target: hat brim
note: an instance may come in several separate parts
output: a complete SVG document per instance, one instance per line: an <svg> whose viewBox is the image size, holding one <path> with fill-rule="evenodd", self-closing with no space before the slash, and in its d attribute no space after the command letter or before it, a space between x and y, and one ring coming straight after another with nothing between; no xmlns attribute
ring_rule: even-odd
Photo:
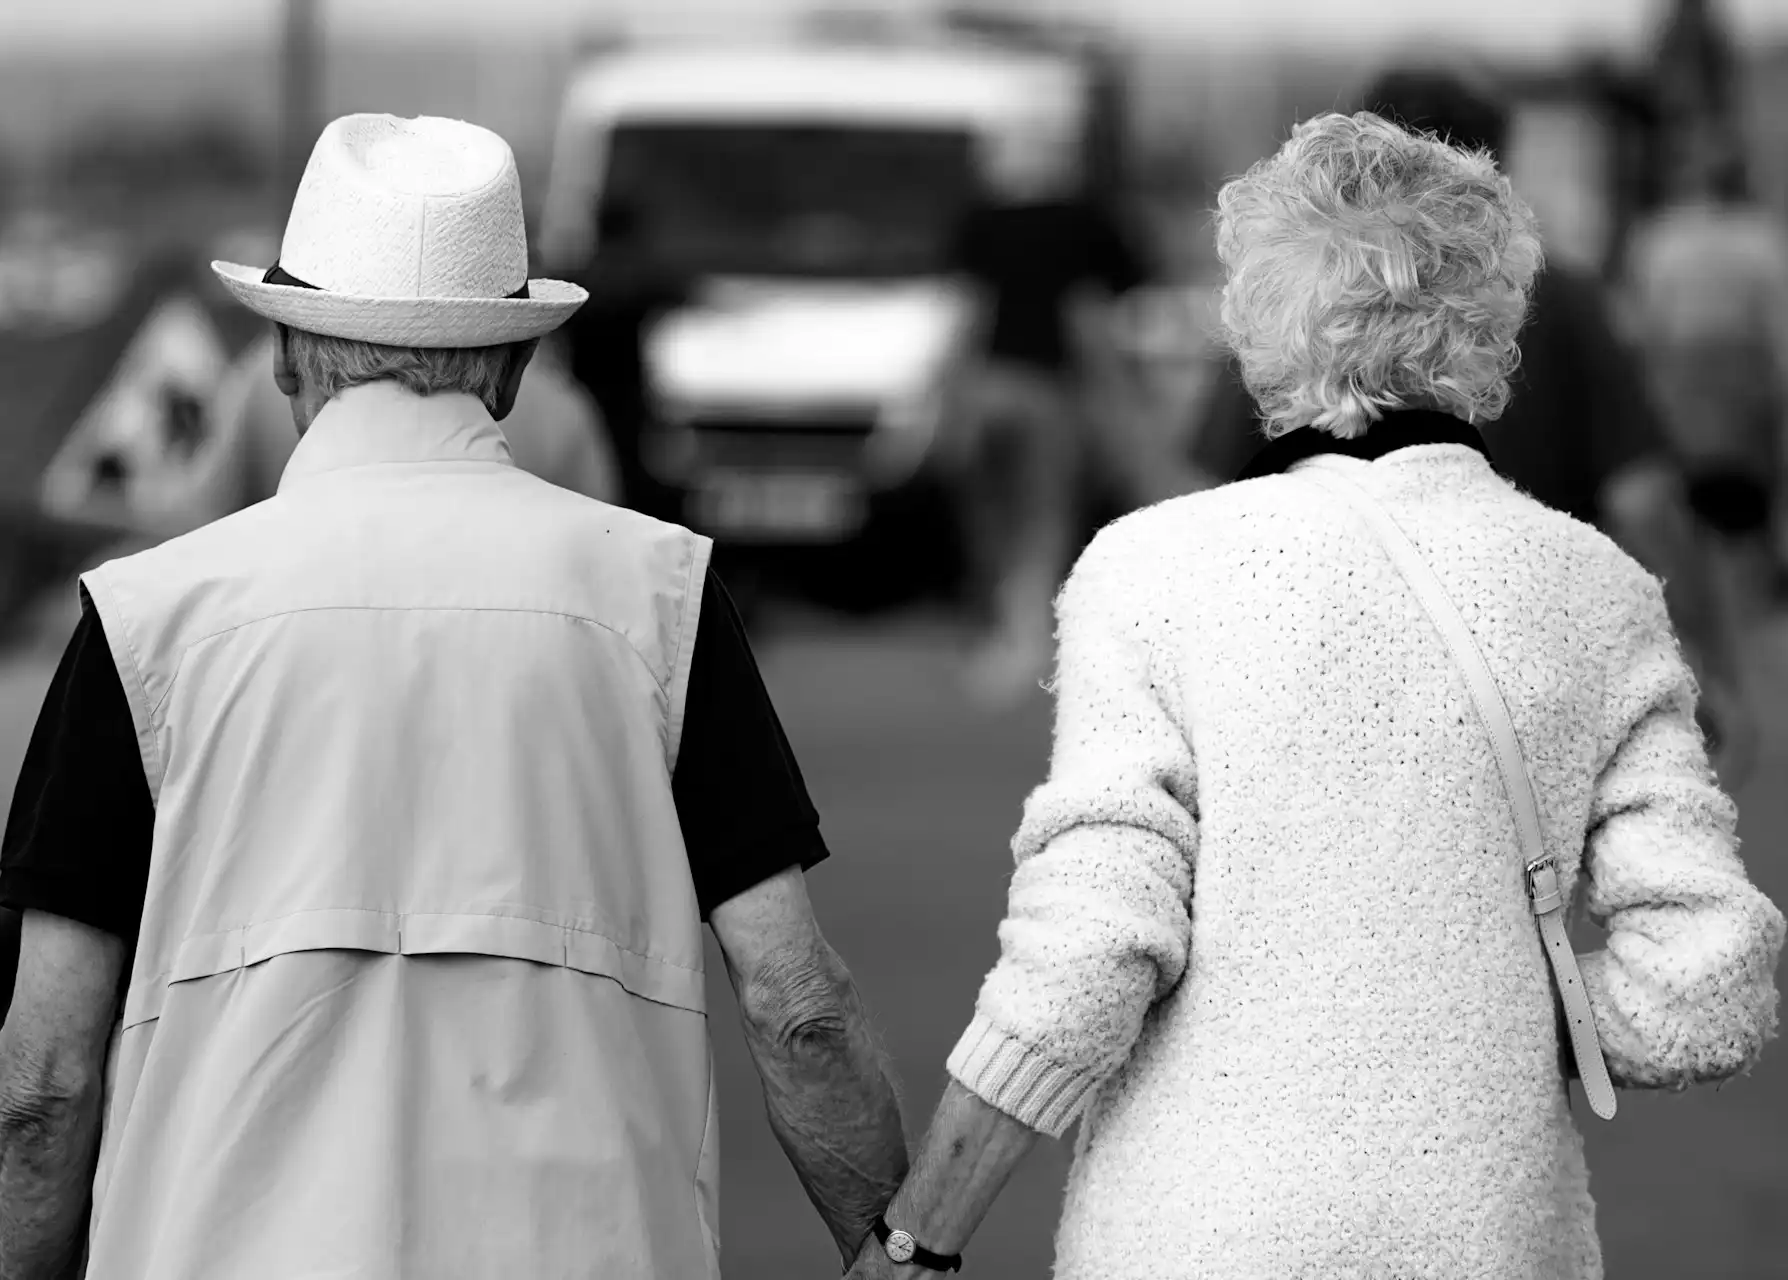
<svg viewBox="0 0 1788 1280"><path fill-rule="evenodd" d="M393 346L428 348L468 348L498 345L541 337L562 325L589 297L578 285L550 279L529 280L527 298L473 299L399 298L373 297L264 283L265 269L216 260L210 266L229 293L250 310L270 320L312 333Z"/></svg>

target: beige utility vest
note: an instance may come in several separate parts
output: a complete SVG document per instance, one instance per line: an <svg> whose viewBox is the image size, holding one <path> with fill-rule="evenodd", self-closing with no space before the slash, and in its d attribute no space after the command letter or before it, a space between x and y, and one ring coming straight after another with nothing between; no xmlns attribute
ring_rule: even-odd
<svg viewBox="0 0 1788 1280"><path fill-rule="evenodd" d="M715 1098L705 1016L702 929L671 789L709 540L557 488L514 467L501 431L474 397L412 395L388 383L351 389L324 409L298 445L275 498L85 576L130 700L157 815L141 936L111 1057L89 1248L89 1280L396 1280L401 1277L710 1277L718 1275Z"/></svg>

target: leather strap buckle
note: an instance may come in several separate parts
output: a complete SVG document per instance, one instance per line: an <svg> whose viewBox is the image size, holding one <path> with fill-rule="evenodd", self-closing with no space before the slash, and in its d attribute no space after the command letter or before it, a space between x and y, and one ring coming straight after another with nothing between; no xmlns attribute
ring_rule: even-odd
<svg viewBox="0 0 1788 1280"><path fill-rule="evenodd" d="M1525 869L1526 888L1534 914L1544 915L1561 908L1562 897L1555 858L1548 854L1528 864Z"/></svg>

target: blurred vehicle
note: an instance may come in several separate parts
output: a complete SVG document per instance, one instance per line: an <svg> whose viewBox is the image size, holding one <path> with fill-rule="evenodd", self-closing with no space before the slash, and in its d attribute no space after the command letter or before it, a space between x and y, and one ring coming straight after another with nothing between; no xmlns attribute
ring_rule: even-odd
<svg viewBox="0 0 1788 1280"><path fill-rule="evenodd" d="M633 449L650 491L635 503L708 533L725 548L777 554L898 543L929 512L945 386L973 337L971 304L949 275L949 253L960 218L981 193L988 150L1030 129L1086 124L1093 95L1085 61L1073 53L961 35L884 45L800 39L764 46L658 45L602 53L575 76L565 97L539 237L546 271L579 280L601 272L606 211L618 208L651 239L653 256L688 284L683 301L659 314L643 339L643 422L617 437L620 450Z"/></svg>

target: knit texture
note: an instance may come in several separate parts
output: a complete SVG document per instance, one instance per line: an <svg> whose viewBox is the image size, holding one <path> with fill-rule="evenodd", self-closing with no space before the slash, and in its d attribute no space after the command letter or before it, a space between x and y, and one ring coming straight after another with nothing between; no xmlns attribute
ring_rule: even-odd
<svg viewBox="0 0 1788 1280"><path fill-rule="evenodd" d="M1000 957L948 1067L957 1081L1009 1114L1054 1136L1083 1119L1057 1243L1059 1279L1390 1280L1588 1280L1603 1274L1582 1147L1562 1081L1555 994L1523 886L1518 836L1485 731L1449 649L1372 534L1346 506L1291 476L1270 476L1167 502L1113 523L1087 549L1058 599L1057 719L1050 777L1025 803ZM1463 446L1427 444L1369 463L1329 456L1302 464L1342 470L1385 503L1437 573L1482 648L1515 722L1563 882L1608 936L1581 964L1612 1077L1622 1087L1678 1087L1747 1071L1775 1030L1782 914L1749 883L1737 851L1734 804L1717 788L1693 715L1696 690L1665 613L1660 584L1599 532L1526 498Z"/></svg>

